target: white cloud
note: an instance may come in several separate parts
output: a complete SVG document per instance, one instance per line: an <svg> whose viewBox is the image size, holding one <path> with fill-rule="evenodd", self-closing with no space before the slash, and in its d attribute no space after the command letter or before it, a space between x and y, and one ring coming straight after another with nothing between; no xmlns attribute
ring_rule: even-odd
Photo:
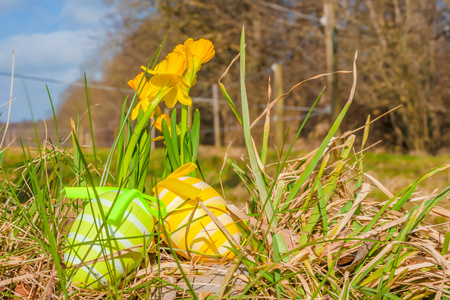
<svg viewBox="0 0 450 300"><path fill-rule="evenodd" d="M30 67L43 68L53 68L65 65L79 65L92 51L95 47L95 40L91 39L85 31L60 31L48 33L40 33L28 35L18 35L11 37L0 43L0 52L16 50L16 57L17 61L20 65L25 64Z"/></svg>
<svg viewBox="0 0 450 300"><path fill-rule="evenodd" d="M0 49L7 49L5 48L17 49L16 51L27 54L30 62L39 63L43 63L43 60L52 59L53 64L68 60L68 57L75 56L75 58L80 55L81 48L86 45L87 39L85 35L82 31L57 31L59 32L45 33L39 33L27 35L22 34L11 37L0 43Z"/></svg>
<svg viewBox="0 0 450 300"><path fill-rule="evenodd" d="M42 33L27 35L17 35L0 42L0 72L7 73L11 72L12 51L15 50L15 73L19 74L63 81L68 83L80 80L82 72L80 67L88 58L95 54L98 44L86 31L79 30L77 31L62 31L50 33ZM27 86L35 115L39 120L50 111L49 99L44 84L48 83L53 100L56 105L62 100L61 94L67 85L49 82L24 81ZM17 77L15 81L13 110L12 121L20 121L29 116L25 93L20 80ZM9 97L10 78L6 76L0 76L0 104L4 103ZM2 106L0 110L5 112L7 106ZM0 118L4 121L5 114Z"/></svg>
<svg viewBox="0 0 450 300"><path fill-rule="evenodd" d="M105 26L106 21L106 17L110 10L101 1L89 0L67 0L63 6L61 14L62 18L66 20L79 26L87 27L91 28L100 28Z"/></svg>
<svg viewBox="0 0 450 300"><path fill-rule="evenodd" d="M24 75L62 81L68 84L55 83L51 81L42 81L22 80L16 77L14 86L13 97L17 100L13 101L12 121L19 121L30 118L24 85L26 85L36 120L48 115L51 109L45 86L47 82L52 95L52 99L56 105L63 99L63 93L69 83L80 80L84 71L86 71L88 78L92 78L97 74L88 74L95 71L95 67L88 70L80 69L91 58L95 56L98 48L104 40L108 21L107 15L113 11L113 7L105 6L102 0L66 0L60 5L51 5L52 1L35 2L31 0L0 0L0 15L8 13L8 22L19 19L31 21L25 28L17 27L15 32L26 32L28 34L4 35L0 41L0 72L4 74L0 79L0 105L9 100L10 77L4 75L11 72L11 54L15 49L15 73ZM0 118L5 122L5 113L8 107L4 106L0 108L3 114ZM8 28L8 23L3 23L4 28ZM39 32L31 33L34 27ZM53 32L46 32L50 27Z"/></svg>
<svg viewBox="0 0 450 300"><path fill-rule="evenodd" d="M76 66L79 67L88 57L92 55L97 47L96 41L89 36L86 31L62 31L50 33L40 33L29 35L17 35L0 42L0 65L4 65L11 61L11 53L15 49L16 66L28 75L39 74L58 71Z"/></svg>

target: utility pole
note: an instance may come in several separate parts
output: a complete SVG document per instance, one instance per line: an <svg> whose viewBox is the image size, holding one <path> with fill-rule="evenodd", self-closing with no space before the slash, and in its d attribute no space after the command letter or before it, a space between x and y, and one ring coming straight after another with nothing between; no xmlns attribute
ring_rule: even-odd
<svg viewBox="0 0 450 300"><path fill-rule="evenodd" d="M326 54L327 72L329 73L336 72L338 63L337 56L337 28L336 24L335 3L329 0L324 3L325 35ZM333 74L327 77L329 93L330 94L331 112L331 124L335 121L341 110L338 87L338 81L337 74Z"/></svg>
<svg viewBox="0 0 450 300"><path fill-rule="evenodd" d="M213 105L213 115L214 135L214 140L215 146L216 148L220 148L221 144L220 137L219 106L219 89L218 84L214 84L212 85Z"/></svg>
<svg viewBox="0 0 450 300"><path fill-rule="evenodd" d="M193 105L191 105L187 107L188 109L188 115L187 122L189 127L192 128L192 114L193 116L192 109L193 111L192 106Z"/></svg>
<svg viewBox="0 0 450 300"><path fill-rule="evenodd" d="M156 129L154 125L151 129L150 136L151 134L151 150L154 150L155 148L155 142L154 140L156 136L156 131L155 133Z"/></svg>
<svg viewBox="0 0 450 300"><path fill-rule="evenodd" d="M284 100L282 97L275 105L275 112L274 116L275 124L275 144L277 148L281 150L285 134L284 131L284 125L283 121L284 113ZM272 67L274 74L274 98L276 99L283 94L283 86L282 65L277 63L272 65Z"/></svg>

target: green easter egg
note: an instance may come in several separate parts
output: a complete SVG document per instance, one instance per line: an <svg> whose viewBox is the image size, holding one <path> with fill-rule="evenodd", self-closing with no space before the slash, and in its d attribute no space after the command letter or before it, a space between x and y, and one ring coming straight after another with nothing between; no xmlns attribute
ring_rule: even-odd
<svg viewBox="0 0 450 300"><path fill-rule="evenodd" d="M66 249L63 260L67 267L66 273L74 285L84 288L103 289L112 282L116 282L129 272L135 269L147 246L152 242L154 225L153 218L139 198L134 198L127 206L122 218L116 223L105 221L112 206L117 204L117 191L109 191L99 195L99 200L93 199L86 203L82 211L77 217L71 228L67 237ZM105 218L102 218L100 207L102 208Z"/></svg>

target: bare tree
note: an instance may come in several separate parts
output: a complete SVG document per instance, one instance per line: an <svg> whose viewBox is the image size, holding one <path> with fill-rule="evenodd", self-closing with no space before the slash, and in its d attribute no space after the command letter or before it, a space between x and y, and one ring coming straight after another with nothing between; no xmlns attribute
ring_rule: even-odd
<svg viewBox="0 0 450 300"><path fill-rule="evenodd" d="M448 81L448 70L444 62L449 62L449 50L448 38L441 37L439 15L448 11L445 7L437 5L437 1L368 1L342 1L341 6L343 26L339 36L345 40L341 42L343 49L342 57L353 49L359 49L361 54L359 62L361 78L358 88L359 98L367 107L369 111L385 111L400 104L404 107L389 115L389 122L384 122L384 132L389 133L387 139L393 144L407 150L430 151L438 149L445 141L441 135L446 123L444 116L449 90L445 83L445 77Z"/></svg>
<svg viewBox="0 0 450 300"><path fill-rule="evenodd" d="M120 14L116 16L117 26L100 56L104 58L103 76L99 84L117 87L117 90L90 90L91 104L99 104L94 115L96 124L111 124L118 120L124 97L128 88L126 82L140 72L139 66L148 63L157 48L166 35L166 41L161 57L165 56L177 44L190 37L211 39L216 48L216 55L199 74L196 87L191 90L192 96L211 97L211 88L238 52L241 27L245 24L247 47L247 87L252 107L251 114L254 118L261 112L268 99L267 87L274 63L282 64L285 90L304 79L326 71L324 31L321 21L323 14L323 3L316 1L270 0L226 0L210 1L206 0L188 1L177 0L155 1L129 0L107 0L120 8ZM358 63L360 78L353 110L348 116L346 126L356 126L355 122L363 123L367 114L377 115L400 104L404 106L374 126L373 135L400 149L424 151L434 151L449 142L450 136L444 132L450 122L445 115L449 100L448 74L449 50L448 6L443 2L435 0L427 1L403 0L333 0L337 8L336 15L338 47L338 69L350 69L355 50L360 52ZM285 98L284 105L289 106L310 106L326 83L325 79L309 83ZM239 104L239 93L236 87L239 77L239 69L236 64L224 80L233 99ZM288 121L285 127L298 127L300 111L286 109L284 115ZM231 112L221 110L222 126L226 129L234 126L234 117ZM340 91L348 90L351 79L344 76L339 79ZM80 93L73 90L68 93L67 102L80 101ZM204 128L212 127L211 114L203 113ZM311 120L309 129L321 122L328 122L328 118L324 116ZM211 111L211 106L195 103L196 107L206 112ZM329 105L329 98L325 93L321 106ZM224 134L226 140L234 137ZM340 93L340 97L347 97L346 93ZM76 107L68 105L66 111ZM206 136L202 142L209 142ZM263 129L255 127L255 131Z"/></svg>

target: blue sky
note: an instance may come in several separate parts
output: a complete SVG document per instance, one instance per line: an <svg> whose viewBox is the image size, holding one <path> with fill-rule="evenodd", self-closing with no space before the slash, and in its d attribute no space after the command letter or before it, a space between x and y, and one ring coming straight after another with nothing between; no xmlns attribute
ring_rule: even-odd
<svg viewBox="0 0 450 300"><path fill-rule="evenodd" d="M64 90L68 87L69 83L79 81L85 72L88 79L97 76L100 68L99 62L95 59L98 48L104 43L109 22L108 15L114 11L100 0L65 0L59 1L37 0L0 0L0 104L0 122L6 122L8 114L8 104L10 97L12 62L12 54L15 49L15 74L45 79L41 81L25 79L15 76L14 81L10 122L18 122L32 119L26 96L28 94L35 120L38 121L51 116L51 108L45 84L48 84L52 99L56 106L62 101Z"/></svg>

